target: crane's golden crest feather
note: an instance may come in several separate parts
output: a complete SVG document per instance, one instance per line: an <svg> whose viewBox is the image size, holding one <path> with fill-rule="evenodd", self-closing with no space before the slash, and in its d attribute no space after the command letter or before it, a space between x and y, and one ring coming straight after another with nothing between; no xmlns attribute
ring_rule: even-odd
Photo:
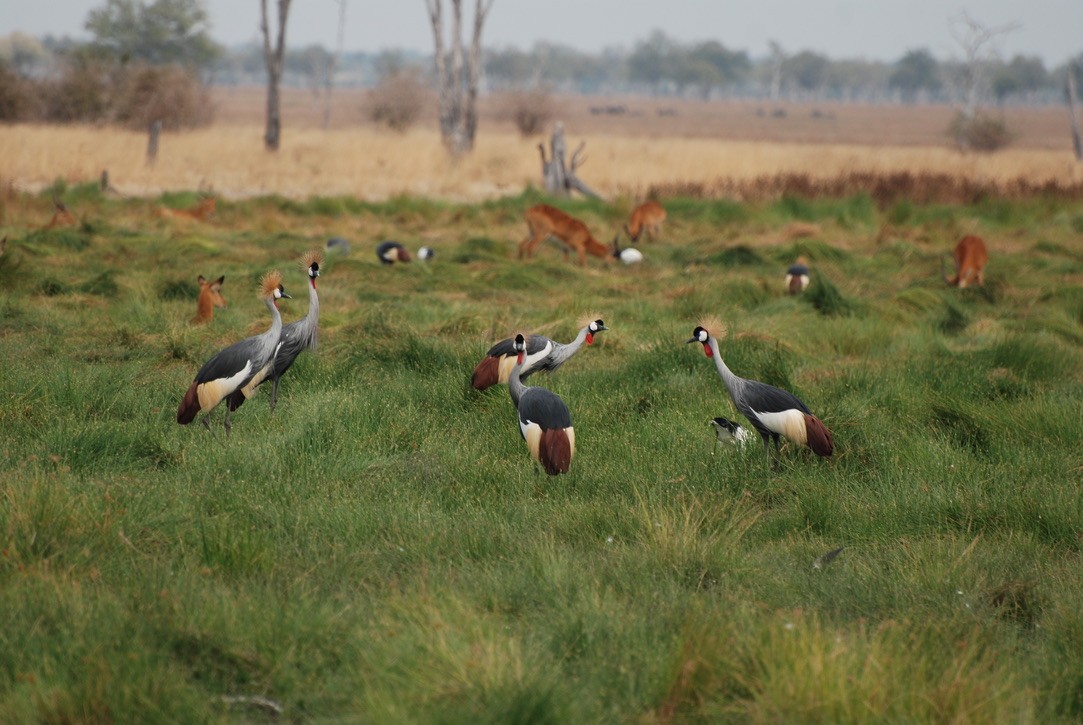
<svg viewBox="0 0 1083 725"><path fill-rule="evenodd" d="M591 311L593 312L581 315L577 322L577 330L582 328L599 319L605 320L604 316L600 313Z"/></svg>
<svg viewBox="0 0 1083 725"><path fill-rule="evenodd" d="M728 326L718 317L713 315L709 315L699 320L699 326L707 330L709 334L717 340L722 341L728 336Z"/></svg>
<svg viewBox="0 0 1083 725"><path fill-rule="evenodd" d="M302 271L307 271L310 266L314 263L322 266L324 261L324 256L322 250L314 249L305 253L301 259L301 267Z"/></svg>
<svg viewBox="0 0 1083 725"><path fill-rule="evenodd" d="M282 284L282 275L277 269L266 273L262 279L260 285L260 298L273 298L275 292Z"/></svg>

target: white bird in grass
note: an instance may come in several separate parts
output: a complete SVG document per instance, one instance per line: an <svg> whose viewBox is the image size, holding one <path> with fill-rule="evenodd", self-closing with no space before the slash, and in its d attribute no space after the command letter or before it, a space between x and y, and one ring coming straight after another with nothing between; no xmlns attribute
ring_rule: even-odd
<svg viewBox="0 0 1083 725"><path fill-rule="evenodd" d="M748 429L731 420L724 417L715 417L708 422L713 428L719 443L732 445L743 449L747 444L753 440L753 435Z"/></svg>

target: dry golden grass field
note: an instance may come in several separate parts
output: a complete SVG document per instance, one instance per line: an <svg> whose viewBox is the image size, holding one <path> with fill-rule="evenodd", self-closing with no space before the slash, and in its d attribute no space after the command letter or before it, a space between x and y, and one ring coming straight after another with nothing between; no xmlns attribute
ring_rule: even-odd
<svg viewBox="0 0 1083 725"><path fill-rule="evenodd" d="M309 92L292 89L285 92L283 143L279 154L267 154L262 147L263 88L216 89L216 123L207 129L163 135L156 165L145 164L145 135L109 127L0 126L0 176L22 190L35 191L61 178L71 183L95 180L107 168L114 185L124 194L153 197L164 191L202 189L231 199L273 193L297 199L314 195L346 195L375 201L403 194L466 201L512 195L541 180L537 144L543 137L520 137L508 117L506 97L483 100L476 153L456 164L442 151L435 125L435 112L405 134L378 128L365 119L363 92L343 90L336 95L334 120L329 130L320 128L322 106ZM710 196L740 196L741 186L766 177L797 174L815 181L856 175L931 174L1002 188L1016 181L1074 188L1083 182L1083 171L1072 155L1066 113L1062 108L1006 109L1003 114L1016 138L1010 148L994 154L961 154L951 146L945 130L953 112L949 107L876 106L859 104L773 104L766 102L702 102L624 98L555 97L555 117L565 122L570 148L585 140L587 159L579 175L606 197L640 197L652 190L693 189ZM592 113L592 107L624 106L620 115Z"/></svg>

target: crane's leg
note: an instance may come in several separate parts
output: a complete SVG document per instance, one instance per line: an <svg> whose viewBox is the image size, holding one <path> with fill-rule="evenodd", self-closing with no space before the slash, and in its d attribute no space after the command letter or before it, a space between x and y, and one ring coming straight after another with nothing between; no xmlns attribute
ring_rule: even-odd
<svg viewBox="0 0 1083 725"><path fill-rule="evenodd" d="M279 379L276 375L273 380L272 387L272 391L270 401L270 410L273 412L275 408L277 400L277 395L278 383Z"/></svg>
<svg viewBox="0 0 1083 725"><path fill-rule="evenodd" d="M224 426L226 433L226 438L229 439L231 431L232 426L231 417L231 413L227 405L224 421Z"/></svg>

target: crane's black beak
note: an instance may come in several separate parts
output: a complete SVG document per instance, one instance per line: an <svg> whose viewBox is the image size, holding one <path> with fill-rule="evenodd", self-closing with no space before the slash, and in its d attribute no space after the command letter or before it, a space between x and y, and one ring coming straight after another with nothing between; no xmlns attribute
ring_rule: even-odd
<svg viewBox="0 0 1083 725"><path fill-rule="evenodd" d="M286 299L292 299L292 296L284 292L281 294L281 298Z"/></svg>
<svg viewBox="0 0 1083 725"><path fill-rule="evenodd" d="M700 341L696 338L694 337L688 340L687 340L685 344L690 344L695 342L699 342Z"/></svg>
<svg viewBox="0 0 1083 725"><path fill-rule="evenodd" d="M603 325L599 327L599 331L606 331L611 329L604 325Z"/></svg>

